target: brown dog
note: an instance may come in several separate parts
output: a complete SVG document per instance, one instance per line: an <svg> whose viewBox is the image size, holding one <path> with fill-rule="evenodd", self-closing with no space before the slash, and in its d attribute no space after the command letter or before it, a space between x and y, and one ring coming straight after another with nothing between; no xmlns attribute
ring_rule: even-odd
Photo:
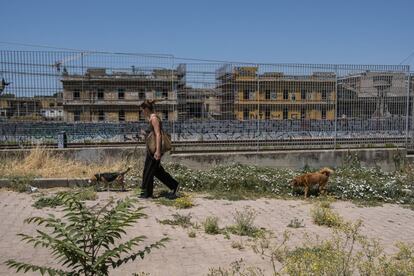
<svg viewBox="0 0 414 276"><path fill-rule="evenodd" d="M319 191L322 195L322 193L326 194L326 187L329 177L333 172L334 171L328 168L323 168L317 172L311 173L307 173L296 177L291 181L291 185L294 187L304 186L305 198L308 196L309 189L314 185L318 184L319 186Z"/></svg>
<svg viewBox="0 0 414 276"><path fill-rule="evenodd" d="M124 178L125 174L132 168L127 168L125 171L121 172L114 172L98 173L93 176L88 182L90 183L95 182L102 182L106 184L107 185L107 189L109 190L109 186L111 182L116 182L121 185L122 189L122 191L125 191L125 182Z"/></svg>

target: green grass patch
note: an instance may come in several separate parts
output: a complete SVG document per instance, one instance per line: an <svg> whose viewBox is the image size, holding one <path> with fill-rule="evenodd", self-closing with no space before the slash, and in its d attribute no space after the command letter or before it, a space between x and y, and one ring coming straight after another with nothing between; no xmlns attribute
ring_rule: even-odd
<svg viewBox="0 0 414 276"><path fill-rule="evenodd" d="M294 177L308 171L316 171L320 168L312 168L308 165L299 171L235 164L214 167L208 170L193 170L178 164L167 164L167 169L180 183L183 191L206 193L208 194L206 198L215 199L237 200L254 199L262 197L277 198L292 198L303 194L303 188L293 189L289 183ZM335 169L328 182L327 191L330 196L337 199L369 202L368 205L380 202L414 205L414 166L410 167L407 163L400 160L399 164L405 164L403 168L399 167L396 172L386 172L378 168L369 168L362 166L355 154L350 153L344 157L343 165ZM310 194L317 196L317 186L310 190Z"/></svg>
<svg viewBox="0 0 414 276"><path fill-rule="evenodd" d="M193 225L192 221L191 223L191 218L192 218L190 214L185 215L181 215L181 214L176 213L172 215L173 219L172 219L157 220L159 223L167 225L180 226L184 228L192 227Z"/></svg>
<svg viewBox="0 0 414 276"><path fill-rule="evenodd" d="M335 212L330 208L326 208L326 204L320 204L320 203L312 209L311 214L313 220L315 224L323 226L332 227L338 227L342 225L343 221L343 219Z"/></svg>
<svg viewBox="0 0 414 276"><path fill-rule="evenodd" d="M183 194L179 197L174 199L171 199L163 197L156 198L155 201L158 204L166 206L174 207L178 209L186 209L190 208L194 206L194 204L193 200L191 196L187 194Z"/></svg>
<svg viewBox="0 0 414 276"><path fill-rule="evenodd" d="M67 191L59 192L56 194L51 196L45 197L43 196L38 198L32 206L38 209L41 209L46 207L53 208L60 206L64 204L63 200L63 196L70 195L72 195L81 201L92 200L96 200L98 196L97 195L93 188L78 188L80 189L76 189Z"/></svg>
<svg viewBox="0 0 414 276"><path fill-rule="evenodd" d="M214 217L207 217L203 223L203 225L205 233L212 235L220 234L221 232L221 228L220 230L218 223L219 219L220 218L212 216Z"/></svg>

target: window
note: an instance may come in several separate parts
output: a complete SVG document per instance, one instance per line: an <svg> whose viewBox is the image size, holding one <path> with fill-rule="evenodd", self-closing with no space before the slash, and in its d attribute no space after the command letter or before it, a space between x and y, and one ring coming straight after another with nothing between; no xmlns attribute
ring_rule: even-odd
<svg viewBox="0 0 414 276"><path fill-rule="evenodd" d="M97 97L98 95L98 100L104 100L104 89L98 89L98 94Z"/></svg>
<svg viewBox="0 0 414 276"><path fill-rule="evenodd" d="M98 111L98 121L105 121L105 115L104 111Z"/></svg>
<svg viewBox="0 0 414 276"><path fill-rule="evenodd" d="M158 90L155 92L155 98L159 99L163 97L163 92Z"/></svg>
<svg viewBox="0 0 414 276"><path fill-rule="evenodd" d="M145 95L145 91L144 90L140 90L139 93L139 99L141 100L145 100L146 96Z"/></svg>
<svg viewBox="0 0 414 276"><path fill-rule="evenodd" d="M140 121L144 121L145 119L145 118L141 112L138 112L138 120Z"/></svg>
<svg viewBox="0 0 414 276"><path fill-rule="evenodd" d="M268 120L270 119L270 113L271 115L270 110L265 110L265 119Z"/></svg>
<svg viewBox="0 0 414 276"><path fill-rule="evenodd" d="M323 107L321 111L321 119L325 120L326 118L326 107Z"/></svg>
<svg viewBox="0 0 414 276"><path fill-rule="evenodd" d="M301 100L306 100L307 98L307 90L301 90Z"/></svg>
<svg viewBox="0 0 414 276"><path fill-rule="evenodd" d="M56 105L53 103L49 103L49 107L54 107Z"/></svg>
<svg viewBox="0 0 414 276"><path fill-rule="evenodd" d="M119 119L118 117L119 122L124 122L125 120L125 111L121 110L120 110L118 115Z"/></svg>
<svg viewBox="0 0 414 276"><path fill-rule="evenodd" d="M285 107L283 110L283 119L286 120L288 119L288 108Z"/></svg>
<svg viewBox="0 0 414 276"><path fill-rule="evenodd" d="M306 111L304 107L302 107L301 110L301 119L306 119Z"/></svg>
<svg viewBox="0 0 414 276"><path fill-rule="evenodd" d="M327 92L328 91L324 90L322 92L322 100L326 100L327 98Z"/></svg>
<svg viewBox="0 0 414 276"><path fill-rule="evenodd" d="M288 90L284 90L283 93L283 100L288 100L289 98L289 91Z"/></svg>
<svg viewBox="0 0 414 276"><path fill-rule="evenodd" d="M162 91L162 98L167 99L168 99L168 89L167 91L166 89Z"/></svg>
<svg viewBox="0 0 414 276"><path fill-rule="evenodd" d="M277 95L276 91L271 91L271 95L270 96L271 100L276 100L277 99Z"/></svg>
<svg viewBox="0 0 414 276"><path fill-rule="evenodd" d="M243 118L244 120L248 120L249 118L249 111L248 110L244 110L243 114Z"/></svg>
<svg viewBox="0 0 414 276"><path fill-rule="evenodd" d="M249 91L250 92L248 89L245 89L243 92L243 99L248 100L250 95Z"/></svg>
<svg viewBox="0 0 414 276"><path fill-rule="evenodd" d="M74 121L80 121L81 113L81 111L80 110L76 110L75 112L74 110Z"/></svg>
<svg viewBox="0 0 414 276"><path fill-rule="evenodd" d="M295 101L296 100L296 96L294 92L292 92L291 95L291 101Z"/></svg>
<svg viewBox="0 0 414 276"><path fill-rule="evenodd" d="M265 93L265 98L266 100L270 100L271 98L271 91L270 90L266 90Z"/></svg>
<svg viewBox="0 0 414 276"><path fill-rule="evenodd" d="M73 100L80 100L80 90L74 90L73 93Z"/></svg>
<svg viewBox="0 0 414 276"><path fill-rule="evenodd" d="M122 100L125 99L125 90L123 89L118 89L118 99Z"/></svg>

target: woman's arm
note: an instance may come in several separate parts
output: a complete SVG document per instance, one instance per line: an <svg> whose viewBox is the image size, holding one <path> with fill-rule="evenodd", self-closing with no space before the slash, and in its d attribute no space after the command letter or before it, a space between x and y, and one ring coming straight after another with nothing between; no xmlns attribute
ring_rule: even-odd
<svg viewBox="0 0 414 276"><path fill-rule="evenodd" d="M156 142L156 149L154 155L154 157L156 160L160 160L161 156L161 135L160 124L158 119L156 115L152 115L150 120L154 130Z"/></svg>

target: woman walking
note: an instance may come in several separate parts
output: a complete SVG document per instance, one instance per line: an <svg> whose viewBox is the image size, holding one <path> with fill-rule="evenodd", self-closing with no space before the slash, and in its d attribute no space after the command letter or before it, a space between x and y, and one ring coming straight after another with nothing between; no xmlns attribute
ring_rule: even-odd
<svg viewBox="0 0 414 276"><path fill-rule="evenodd" d="M144 115L148 120L149 124L149 128L146 132L147 137L151 131L155 139L155 152L151 153L147 143L146 151L146 155L143 173L141 189L141 193L140 198L146 198L153 197L153 192L154 176L172 190L172 197L176 196L178 190L179 184L169 173L167 173L161 165L161 159L162 155L161 150L161 132L162 126L160 118L155 114L154 109L154 100L145 100L140 106Z"/></svg>

